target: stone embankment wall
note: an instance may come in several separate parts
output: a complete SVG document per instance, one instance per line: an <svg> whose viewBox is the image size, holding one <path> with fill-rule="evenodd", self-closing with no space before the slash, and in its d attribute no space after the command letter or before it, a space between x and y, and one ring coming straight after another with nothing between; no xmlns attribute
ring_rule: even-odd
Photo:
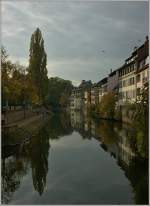
<svg viewBox="0 0 150 206"><path fill-rule="evenodd" d="M37 115L36 113L30 110L25 110L25 113L23 110L17 111L10 111L12 110L5 112L5 114L2 114L2 119L5 119L5 124L15 124L15 122L21 121L21 120L32 117L33 116Z"/></svg>

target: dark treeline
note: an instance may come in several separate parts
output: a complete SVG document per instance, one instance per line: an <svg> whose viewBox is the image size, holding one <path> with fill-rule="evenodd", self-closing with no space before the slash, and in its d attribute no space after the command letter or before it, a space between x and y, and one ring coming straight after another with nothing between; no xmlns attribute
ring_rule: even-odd
<svg viewBox="0 0 150 206"><path fill-rule="evenodd" d="M56 77L54 78L48 78L47 63L47 55L44 46L44 41L42 37L42 33L38 27L35 32L32 34L30 43L29 58L29 63L27 68L19 64L19 62L13 63L9 58L7 52L3 46L1 49L1 57L2 79L2 105L7 107L10 106L43 106L52 108L55 107L66 107L68 104L68 98L70 94L72 88L72 84L70 81L61 79Z"/></svg>
<svg viewBox="0 0 150 206"><path fill-rule="evenodd" d="M69 97L71 93L71 91L73 87L71 81L67 80L63 80L63 79L56 77L52 77L54 78L49 78L48 93L46 100L47 105L51 105L53 109L54 108L59 108L59 107L63 108L69 105Z"/></svg>

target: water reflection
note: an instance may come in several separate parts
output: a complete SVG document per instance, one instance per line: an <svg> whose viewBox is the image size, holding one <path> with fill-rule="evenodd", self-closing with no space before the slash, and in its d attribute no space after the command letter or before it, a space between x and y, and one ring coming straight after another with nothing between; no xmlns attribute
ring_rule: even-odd
<svg viewBox="0 0 150 206"><path fill-rule="evenodd" d="M81 134L83 138L87 138L89 139L92 137L96 138L100 143L100 147L102 148L112 156L116 159L117 163L125 173L126 176L130 181L134 191L134 198L136 204L148 204L148 160L142 159L139 155L137 147L135 140L135 135L137 135L137 131L136 131L128 125L104 120L94 120L89 117L86 113L82 114L81 112L75 111L71 111L71 119L72 127Z"/></svg>
<svg viewBox="0 0 150 206"><path fill-rule="evenodd" d="M38 190L38 192L41 196L43 192L46 185L46 176L48 172L48 164L49 146L50 148L49 141L49 134L45 127L39 131L37 135L36 135L32 138L28 148L28 155L30 158L30 162L32 170L32 178L34 187L37 192Z"/></svg>
<svg viewBox="0 0 150 206"><path fill-rule="evenodd" d="M71 125L69 116L66 114L57 114L48 120L45 124L30 140L27 145L21 145L11 146L7 145L7 141L9 138L9 143L13 143L11 138L12 134L16 136L21 132L16 129L12 131L4 131L2 138L5 145L2 149L2 203L7 204L11 201L13 194L20 186L22 178L26 175L30 167L32 170L32 178L34 189L39 193L40 197L44 191L46 187L46 178L50 165L48 165L48 160L50 145L50 139L58 139L62 136L69 134L73 131Z"/></svg>
<svg viewBox="0 0 150 206"><path fill-rule="evenodd" d="M2 173L1 171L2 183L2 203L6 203L5 204L9 203L12 197L14 192L19 188L21 181L21 180L25 174L26 175L28 167L28 163L27 158L23 155L25 154L19 154L18 156L18 148L16 148L17 151L15 155L7 157L8 158L3 157L1 163Z"/></svg>
<svg viewBox="0 0 150 206"><path fill-rule="evenodd" d="M76 131L84 141L89 139L92 144L93 138L97 140L99 150L103 150L113 158L124 173L124 176L129 180L134 192L134 202L137 204L148 204L148 162L139 157L137 151L134 140L135 131L128 126L123 124L110 122L105 120L95 121L83 113L71 111L69 115L65 113L57 114L48 120L45 124L31 139L26 145L16 147L11 149L6 147L2 149L2 203L5 204L11 203L15 192L19 190L23 177L27 175L31 169L32 180L34 191L36 191L42 199L44 193L47 194L47 201L50 202L50 192L49 195L45 188L52 184L48 179L51 169L51 163L50 158L51 144L53 141L58 142L67 135L74 137L73 131ZM65 171L65 167L61 168L67 163L62 161L60 171ZM56 176L52 177L59 180L59 175L56 169ZM68 149L71 157L71 150L69 147ZM82 202L86 201L83 194L83 198ZM99 199L96 195L94 199ZM67 177L65 181L69 181ZM73 202L68 202L69 204Z"/></svg>

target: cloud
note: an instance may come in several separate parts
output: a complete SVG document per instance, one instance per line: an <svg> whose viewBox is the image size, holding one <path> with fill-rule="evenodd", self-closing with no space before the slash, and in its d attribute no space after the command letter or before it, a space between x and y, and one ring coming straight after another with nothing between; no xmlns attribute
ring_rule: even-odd
<svg viewBox="0 0 150 206"><path fill-rule="evenodd" d="M134 47L139 45L138 39L140 39L142 43L148 33L148 2L87 2L86 4L83 2L53 2L43 1L42 3L38 1L34 2L28 1L18 2L20 1L2 1L2 42L11 55L19 59L24 63L28 61L29 53L29 48L31 35L37 26L41 29L45 44L45 48L48 56L48 67L49 75L59 75L65 79L69 78L74 81L79 81L84 78L94 78L91 80L95 81L107 74L110 68L116 68L130 55ZM100 52L105 49L105 53Z"/></svg>
<svg viewBox="0 0 150 206"><path fill-rule="evenodd" d="M17 57L10 55L9 54L9 59L14 63L18 62L22 64L23 66L27 67L28 65L28 59L23 57Z"/></svg>

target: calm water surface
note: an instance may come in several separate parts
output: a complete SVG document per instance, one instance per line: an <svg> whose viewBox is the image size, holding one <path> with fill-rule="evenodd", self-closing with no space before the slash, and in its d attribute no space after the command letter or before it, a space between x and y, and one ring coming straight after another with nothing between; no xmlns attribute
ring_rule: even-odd
<svg viewBox="0 0 150 206"><path fill-rule="evenodd" d="M148 204L148 169L147 162L142 160L136 155L136 151L132 144L131 138L136 134L129 126L116 123L112 123L107 121L100 121L96 122L89 118L85 117L78 112L72 112L71 115L63 114L56 115L46 122L45 126L31 139L29 143L23 146L12 149L2 150L2 203L7 204L95 204Z"/></svg>

